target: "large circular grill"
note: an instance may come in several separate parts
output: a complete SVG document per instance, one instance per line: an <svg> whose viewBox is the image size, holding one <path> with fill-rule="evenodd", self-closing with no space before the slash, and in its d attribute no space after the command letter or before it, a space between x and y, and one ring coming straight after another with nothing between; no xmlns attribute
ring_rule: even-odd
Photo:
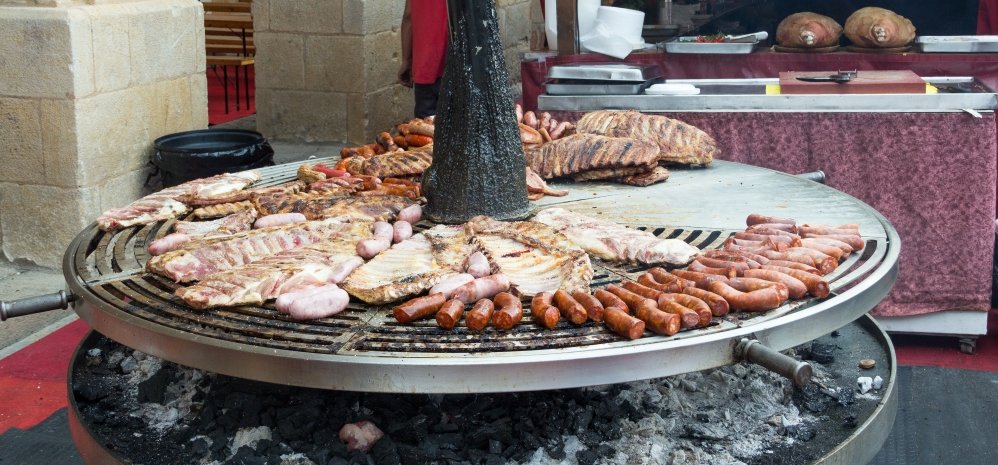
<svg viewBox="0 0 998 465"><path fill-rule="evenodd" d="M499 392L577 387L667 376L734 363L734 345L743 338L755 338L778 351L816 338L858 318L885 297L896 277L899 242L896 231L880 214L856 199L812 181L751 166L718 161L708 169L676 171L668 182L645 188L598 184L575 184L556 186L570 191L569 197L541 199L538 209L551 204L650 231L661 237L680 238L702 249L719 247L729 235L744 228L744 217L754 212L785 216L812 223L859 223L867 245L828 276L832 291L831 297L793 302L761 315L734 314L718 319L710 327L683 332L671 337L649 336L629 342L592 323L577 327L563 321L552 331L533 324L528 313L513 331L468 332L462 325L451 331L438 329L432 321L401 325L392 318L389 308L352 303L344 313L319 321L297 322L280 315L271 304L199 311L188 307L172 293L178 286L165 278L144 272L147 243L170 232L172 220L105 234L92 224L73 241L64 258L64 272L71 291L80 297L73 309L98 331L123 344L170 361L228 375L270 382L328 389L380 392L433 393ZM637 277L646 268L594 262L593 288ZM296 164L263 168L261 186L277 184L295 177Z"/></svg>

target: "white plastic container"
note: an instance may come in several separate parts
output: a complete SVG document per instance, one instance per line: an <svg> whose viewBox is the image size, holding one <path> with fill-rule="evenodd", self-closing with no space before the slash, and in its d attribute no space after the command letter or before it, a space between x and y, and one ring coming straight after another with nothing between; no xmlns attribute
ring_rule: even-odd
<svg viewBox="0 0 998 465"><path fill-rule="evenodd" d="M600 0L577 0L578 12L578 36L581 37L589 33L593 27L596 21L597 9L600 8ZM549 50L557 50L557 0L545 0L545 29Z"/></svg>

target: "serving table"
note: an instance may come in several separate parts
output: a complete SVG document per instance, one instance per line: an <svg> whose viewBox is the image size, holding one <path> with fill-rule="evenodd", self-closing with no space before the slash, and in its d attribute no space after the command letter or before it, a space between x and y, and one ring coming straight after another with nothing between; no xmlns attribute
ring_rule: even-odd
<svg viewBox="0 0 998 465"><path fill-rule="evenodd" d="M941 93L934 95L765 95L765 90L733 95L714 92L693 96L538 96L539 110L554 111L557 119L572 121L588 111L600 109L637 109L677 118L704 130L717 140L721 158L791 173L824 171L828 185L859 198L884 214L896 227L906 246L901 256L899 280L893 291L873 312L889 331L964 336L962 350L973 352L975 336L985 334L990 303L995 232L996 192L996 167L995 94L988 89L974 93ZM963 71L976 77L975 83L992 90L998 82L998 55L961 54L958 59L951 54L871 55L848 53L813 55L766 53L726 56L722 59L661 54L632 54L627 62L657 61L668 79L677 82L722 81L756 73L769 73L772 78L785 69L879 69L906 66L940 84L962 79L939 77ZM550 65L578 60L605 61L607 57L591 55L549 57L545 63L523 63L525 104L531 76ZM776 79L734 79L762 86ZM715 79L691 79L710 72Z"/></svg>

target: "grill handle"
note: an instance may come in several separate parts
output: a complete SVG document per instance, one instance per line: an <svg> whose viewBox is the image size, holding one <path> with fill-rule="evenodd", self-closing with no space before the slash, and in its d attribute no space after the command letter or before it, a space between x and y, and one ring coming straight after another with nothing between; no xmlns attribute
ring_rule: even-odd
<svg viewBox="0 0 998 465"><path fill-rule="evenodd" d="M766 346L754 339L742 338L735 347L736 356L746 361L760 365L793 381L795 385L802 386L809 385L813 371L809 363L800 361L781 353Z"/></svg>
<svg viewBox="0 0 998 465"><path fill-rule="evenodd" d="M70 303L76 300L77 297L71 293L67 293L64 289L54 293L9 301L0 301L0 321L4 321L10 318L53 310L63 309L67 309Z"/></svg>
<svg viewBox="0 0 998 465"><path fill-rule="evenodd" d="M819 171L808 172L795 175L795 176L809 180L815 182L822 184L826 184L826 174L821 170L817 170Z"/></svg>

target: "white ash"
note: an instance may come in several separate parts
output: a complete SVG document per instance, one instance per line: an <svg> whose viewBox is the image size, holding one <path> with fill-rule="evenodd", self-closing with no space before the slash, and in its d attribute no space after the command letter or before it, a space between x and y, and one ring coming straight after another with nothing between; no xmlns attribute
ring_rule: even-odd
<svg viewBox="0 0 998 465"><path fill-rule="evenodd" d="M137 409L131 412L132 416L143 418L148 426L155 431L161 433L176 426L180 422L184 422L190 419L190 413L198 409L200 404L192 401L200 388L201 381L208 373L198 370L177 365L178 380L166 386L164 393L164 403L147 402L139 404ZM158 358L146 355L136 351L122 362L138 359L137 364L137 369L131 372L129 381L137 387L139 383L149 378L162 368L163 361ZM135 354L141 354L138 358Z"/></svg>
<svg viewBox="0 0 998 465"><path fill-rule="evenodd" d="M317 465L317 464L301 453L296 453L292 454L285 454L280 456L281 461L280 465Z"/></svg>

